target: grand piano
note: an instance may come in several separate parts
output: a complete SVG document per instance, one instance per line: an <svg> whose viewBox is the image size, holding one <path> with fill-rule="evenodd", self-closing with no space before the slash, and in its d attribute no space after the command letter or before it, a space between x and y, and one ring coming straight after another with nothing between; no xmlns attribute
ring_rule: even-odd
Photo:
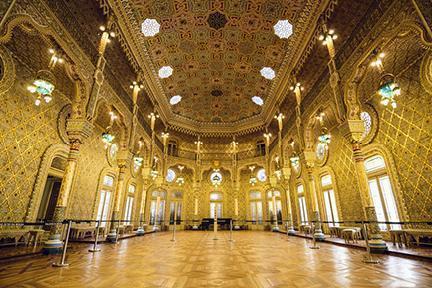
<svg viewBox="0 0 432 288"><path fill-rule="evenodd" d="M233 218L218 218L217 220L218 226L218 230L229 230L230 228L230 223L232 219ZM202 230L209 230L213 229L214 222L214 218L203 218L202 220L199 228Z"/></svg>

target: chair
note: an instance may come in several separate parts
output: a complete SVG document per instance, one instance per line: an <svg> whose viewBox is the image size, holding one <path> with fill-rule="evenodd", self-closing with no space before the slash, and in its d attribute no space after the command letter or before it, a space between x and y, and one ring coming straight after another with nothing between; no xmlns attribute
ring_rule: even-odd
<svg viewBox="0 0 432 288"><path fill-rule="evenodd" d="M358 231L355 229L343 229L341 233L342 238L344 239L345 243L350 243L350 239L353 243L357 243L358 237Z"/></svg>

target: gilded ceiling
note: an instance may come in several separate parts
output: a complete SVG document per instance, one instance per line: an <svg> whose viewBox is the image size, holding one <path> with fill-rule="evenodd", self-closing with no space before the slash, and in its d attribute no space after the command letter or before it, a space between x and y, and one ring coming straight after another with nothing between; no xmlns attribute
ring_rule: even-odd
<svg viewBox="0 0 432 288"><path fill-rule="evenodd" d="M148 60L153 68L153 76L159 83L163 93L154 98L167 104L173 95L181 95L181 101L174 105L159 105L167 108L179 119L203 126L215 124L223 125L227 123L231 127L237 123L249 121L252 123L257 120L263 109L272 96L272 85L277 81L287 55L293 45L291 41L305 41L292 36L283 40L274 34L274 25L280 20L288 20L293 26L294 35L299 25L305 25L304 19L299 16L304 12L307 1L249 0L189 0L185 1L163 0L144 1L140 0L131 0L129 10L135 15L131 16L136 22L129 20L129 24L142 22L146 19L156 19L160 25L160 32L154 36L134 35L143 39L143 48L148 54ZM276 77L273 81L265 78L259 72L264 67L271 67L276 73ZM165 66L170 66L174 69L172 75L166 78L159 77L158 70ZM251 101L252 96L260 96L264 101L264 106L260 106ZM322 1L316 1L317 5Z"/></svg>

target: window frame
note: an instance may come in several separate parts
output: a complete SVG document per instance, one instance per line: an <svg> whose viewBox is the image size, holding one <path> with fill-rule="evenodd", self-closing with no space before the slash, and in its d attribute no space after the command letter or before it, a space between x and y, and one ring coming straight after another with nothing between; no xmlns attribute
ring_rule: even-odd
<svg viewBox="0 0 432 288"><path fill-rule="evenodd" d="M385 219L386 222L390 222L389 213L381 183L380 179L384 177L388 177L389 182L393 199L395 204L396 213L398 220L398 222L401 221L401 211L397 196L395 193L396 191L392 180L393 180L388 170L388 166L385 157L377 153L375 153L365 158L363 167L364 167L367 178L368 184L368 192L375 209L376 209L375 204L373 200L371 189L369 185L370 181L375 181L377 186L380 200ZM375 158L376 156L382 159L384 166L368 171L366 168L366 164L368 160ZM378 224L379 228L381 232L388 232L393 229L401 229L401 225L399 224ZM385 229L382 228L385 225Z"/></svg>

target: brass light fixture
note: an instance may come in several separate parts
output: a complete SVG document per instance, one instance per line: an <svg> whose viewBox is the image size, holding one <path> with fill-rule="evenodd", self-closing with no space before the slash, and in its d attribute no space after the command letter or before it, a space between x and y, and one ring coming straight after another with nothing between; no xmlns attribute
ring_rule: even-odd
<svg viewBox="0 0 432 288"><path fill-rule="evenodd" d="M254 173L255 166L249 166L249 168L251 172L251 173L250 177L249 182L251 185L252 186L253 186L257 183L257 179Z"/></svg>
<svg viewBox="0 0 432 288"><path fill-rule="evenodd" d="M37 72L36 78L31 85L28 86L27 89L31 94L36 94L35 105L39 107L42 102L48 103L52 101L52 93L55 88L55 77L51 71L55 67L57 63L62 63L65 61L60 57L55 50L51 48L48 52L52 55L48 66L49 70L41 70Z"/></svg>
<svg viewBox="0 0 432 288"><path fill-rule="evenodd" d="M393 109L397 107L396 97L401 94L401 90L399 85L396 81L394 75L390 73L385 73L384 68L382 61L385 55L383 52L379 53L375 50L374 52L375 58L371 63L371 67L376 67L380 71L381 75L379 87L377 93L381 98L380 103L385 106L391 105Z"/></svg>
<svg viewBox="0 0 432 288"><path fill-rule="evenodd" d="M110 118L110 123L102 134L101 137L102 137L102 141L105 145L105 148L112 144L115 138L115 137L111 132L111 131L114 121L115 120L117 119L117 115L112 111L109 112Z"/></svg>
<svg viewBox="0 0 432 288"><path fill-rule="evenodd" d="M182 186L185 182L183 175L183 172L184 166L180 165L178 165L179 172L179 176L177 177L176 182L179 186Z"/></svg>

